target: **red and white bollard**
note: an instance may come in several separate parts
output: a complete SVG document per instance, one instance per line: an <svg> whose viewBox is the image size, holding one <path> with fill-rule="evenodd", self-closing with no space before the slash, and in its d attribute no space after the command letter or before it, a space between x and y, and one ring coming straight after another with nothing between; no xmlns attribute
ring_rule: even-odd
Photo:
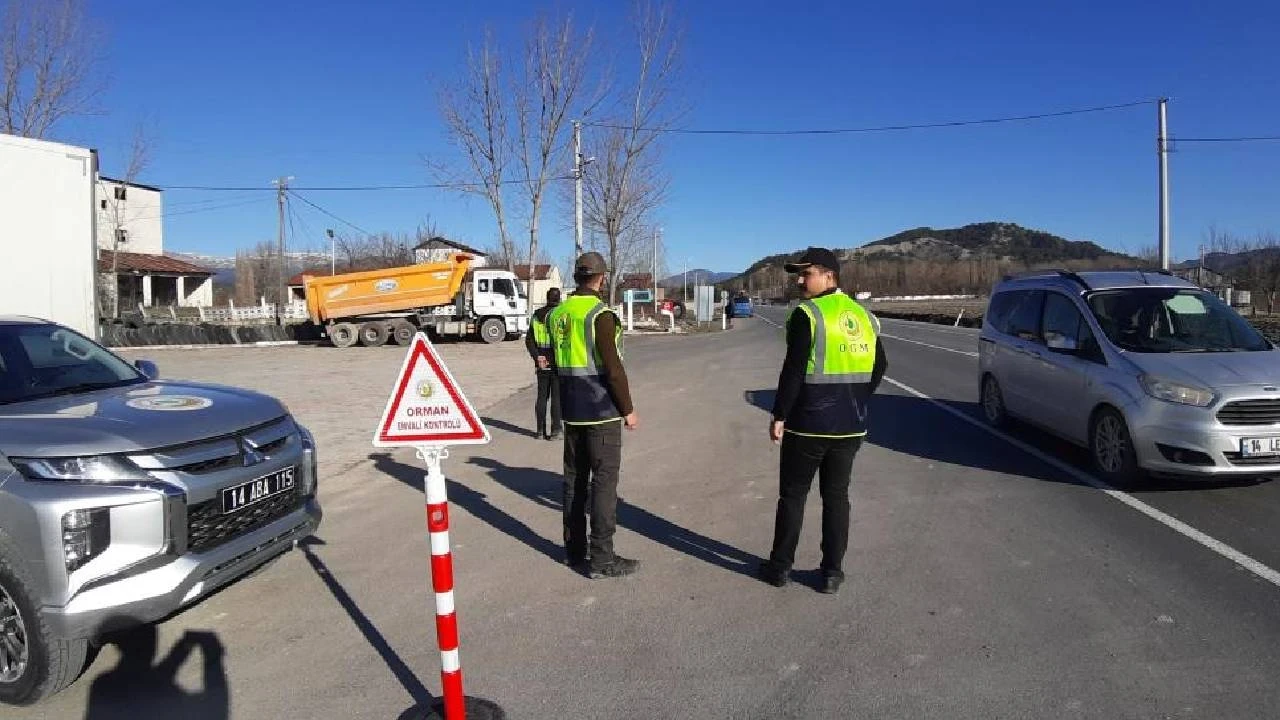
<svg viewBox="0 0 1280 720"><path fill-rule="evenodd" d="M441 460L449 455L447 449L434 447L420 449L420 455L427 464L425 483L427 525L430 538L432 582L435 598L437 639L441 657L441 679L444 698L445 717L449 720L462 720L465 712L456 610L454 598L452 560L450 548L446 481L441 468Z"/></svg>
<svg viewBox="0 0 1280 720"><path fill-rule="evenodd" d="M418 456L426 462L427 470L424 485L426 500L427 526L430 538L432 583L435 597L437 639L441 657L441 682L443 697L443 720L463 720L468 714L475 720L497 720L506 716L498 706L488 701L466 697L463 692L462 675L459 652L459 637L455 604L453 572L449 536L449 522L446 479L441 468L441 461L449 455L446 447L427 446L418 448ZM438 707L425 717L440 717L435 711Z"/></svg>

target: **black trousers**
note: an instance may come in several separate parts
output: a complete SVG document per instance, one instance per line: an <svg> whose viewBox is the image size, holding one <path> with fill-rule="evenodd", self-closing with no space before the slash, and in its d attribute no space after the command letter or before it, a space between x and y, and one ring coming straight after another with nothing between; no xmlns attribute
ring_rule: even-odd
<svg viewBox="0 0 1280 720"><path fill-rule="evenodd" d="M817 438L785 433L781 444L779 500L777 504L774 538L769 562L777 569L787 571L792 567L801 531L805 505L815 472L819 477L819 489L822 502L821 569L830 575L843 575L842 563L848 544L850 513L849 491L853 461L862 442L862 437L840 438Z"/></svg>
<svg viewBox="0 0 1280 720"><path fill-rule="evenodd" d="M553 434L561 431L561 418L558 375L555 370L537 370L536 374L537 378L537 394L535 406L536 424L539 435L547 434L548 430ZM547 419L548 401L550 405L550 425L548 429Z"/></svg>
<svg viewBox="0 0 1280 720"><path fill-rule="evenodd" d="M563 517L565 550L569 560L575 562L587 556L589 547L592 568L603 568L614 560L613 539L616 528L617 489L621 457L623 423L618 421L594 425L565 424L564 457ZM588 545L586 512L589 501L591 506L591 531Z"/></svg>

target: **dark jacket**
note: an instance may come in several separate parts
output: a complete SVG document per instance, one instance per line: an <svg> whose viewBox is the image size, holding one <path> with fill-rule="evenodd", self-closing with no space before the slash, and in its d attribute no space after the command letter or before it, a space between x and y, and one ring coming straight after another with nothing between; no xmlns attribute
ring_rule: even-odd
<svg viewBox="0 0 1280 720"><path fill-rule="evenodd" d="M537 347L532 326L526 334L525 343L527 351L534 362L536 367L538 355L545 354ZM541 322L546 323L546 317L559 305L546 305L534 311L533 317ZM555 364L554 352L547 352L546 355L548 363L548 371L554 370Z"/></svg>

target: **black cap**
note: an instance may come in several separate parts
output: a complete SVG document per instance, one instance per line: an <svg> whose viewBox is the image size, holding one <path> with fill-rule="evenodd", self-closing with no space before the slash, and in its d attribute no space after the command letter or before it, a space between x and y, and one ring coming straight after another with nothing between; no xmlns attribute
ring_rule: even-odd
<svg viewBox="0 0 1280 720"><path fill-rule="evenodd" d="M826 248L810 247L796 261L785 264L784 269L789 273L795 273L815 265L828 269L838 274L840 269L838 260L834 252Z"/></svg>
<svg viewBox="0 0 1280 720"><path fill-rule="evenodd" d="M608 273L607 265L602 255L598 252L591 251L582 254L577 259L574 272L575 276L580 275L597 275Z"/></svg>

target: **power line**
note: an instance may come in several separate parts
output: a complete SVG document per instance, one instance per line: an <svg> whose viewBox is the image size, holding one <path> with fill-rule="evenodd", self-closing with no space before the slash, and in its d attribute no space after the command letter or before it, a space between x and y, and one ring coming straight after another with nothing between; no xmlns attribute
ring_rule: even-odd
<svg viewBox="0 0 1280 720"><path fill-rule="evenodd" d="M1269 141L1280 141L1280 135L1275 136L1232 137L1200 138L1170 138L1169 140L1174 143L1183 142L1223 143L1246 142Z"/></svg>
<svg viewBox="0 0 1280 720"><path fill-rule="evenodd" d="M1114 110L1154 104L1155 100L1141 100L1126 103L1035 114L984 119L850 128L761 130L757 129L708 129L686 128L635 128L629 125L584 122L583 126L673 134L708 135L831 135L942 128L1027 121Z"/></svg>
<svg viewBox="0 0 1280 720"><path fill-rule="evenodd" d="M291 187L287 192L325 215L346 225L367 236L372 236L374 234L334 214L297 193Z"/></svg>
<svg viewBox="0 0 1280 720"><path fill-rule="evenodd" d="M222 210L230 208L238 207L260 202L266 198L256 197L251 199L243 199L238 201L204 207L191 208L169 212L164 212L158 215L132 217L126 218L129 222L162 218L166 218L175 216Z"/></svg>
<svg viewBox="0 0 1280 720"><path fill-rule="evenodd" d="M488 184L483 182L455 183L364 185L298 187L294 189L310 192L321 191L380 191L437 189L478 190L486 188ZM275 191L275 187L229 186L163 185L156 185L164 190L223 191ZM515 179L501 181L495 184L502 186L527 184L537 182L536 179ZM573 179L572 175L547 177L548 181Z"/></svg>

